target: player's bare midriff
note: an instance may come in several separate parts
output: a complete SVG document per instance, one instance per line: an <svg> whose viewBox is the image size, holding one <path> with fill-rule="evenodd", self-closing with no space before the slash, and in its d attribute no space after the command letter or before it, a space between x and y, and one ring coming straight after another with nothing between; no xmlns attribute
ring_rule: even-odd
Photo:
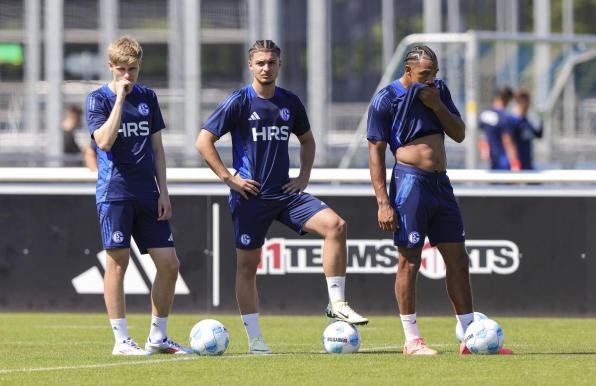
<svg viewBox="0 0 596 386"><path fill-rule="evenodd" d="M437 133L416 139L396 150L395 155L397 162L428 171L445 171L447 166L444 142L444 136Z"/></svg>

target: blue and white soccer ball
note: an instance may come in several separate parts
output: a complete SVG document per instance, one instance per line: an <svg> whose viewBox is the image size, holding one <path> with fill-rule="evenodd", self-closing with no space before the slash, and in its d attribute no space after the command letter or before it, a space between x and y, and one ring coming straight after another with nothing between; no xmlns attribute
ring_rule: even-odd
<svg viewBox="0 0 596 386"><path fill-rule="evenodd" d="M341 321L337 321L327 326L323 333L323 345L326 352L329 353L341 354L346 353L353 353L357 352L360 346L361 340L360 334L356 327L345 322Z"/></svg>
<svg viewBox="0 0 596 386"><path fill-rule="evenodd" d="M459 319L456 324L455 331L455 335L458 342L462 342L464 338L464 332L460 322L459 323ZM487 319L487 316L485 314L478 312L474 312L474 320L485 319Z"/></svg>
<svg viewBox="0 0 596 386"><path fill-rule="evenodd" d="M476 320L470 324L466 330L464 341L466 346L471 353L476 354L497 354L503 346L504 340L504 332L498 323L488 318Z"/></svg>
<svg viewBox="0 0 596 386"><path fill-rule="evenodd" d="M225 326L217 320L210 319L206 319L200 321L192 327L190 334L190 345L191 349L200 355L222 355L226 350L230 341L228 332Z"/></svg>

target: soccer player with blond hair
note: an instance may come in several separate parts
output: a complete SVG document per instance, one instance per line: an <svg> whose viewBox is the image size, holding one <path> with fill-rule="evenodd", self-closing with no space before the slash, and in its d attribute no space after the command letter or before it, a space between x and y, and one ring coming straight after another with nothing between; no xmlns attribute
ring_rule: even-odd
<svg viewBox="0 0 596 386"><path fill-rule="evenodd" d="M179 266L169 222L172 212L166 181L166 166L161 131L165 126L155 92L149 88L137 83L141 66L143 51L138 41L130 37L124 36L111 43L108 49L108 66L113 78L108 83L90 93L86 102L86 118L89 131L97 146L98 176L96 194L96 201L103 244L107 255L106 269L104 281L104 297L115 340L112 355L148 355L154 353L186 354L192 351L169 339L166 331L168 316L172 307ZM131 236L135 239L142 253L149 253L156 267L156 274L151 293L152 316L149 335L143 349L129 336L125 315L124 277L129 262Z"/></svg>

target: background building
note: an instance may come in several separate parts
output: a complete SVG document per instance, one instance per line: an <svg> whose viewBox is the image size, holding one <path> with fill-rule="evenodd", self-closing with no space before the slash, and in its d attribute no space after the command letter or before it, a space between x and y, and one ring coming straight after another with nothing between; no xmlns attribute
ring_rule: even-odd
<svg viewBox="0 0 596 386"><path fill-rule="evenodd" d="M83 104L85 95L107 78L106 44L123 33L139 38L145 50L141 82L155 88L162 104L168 129L164 136L170 166L199 166L202 162L191 145L204 119L227 93L247 82L246 49L257 38L273 38L282 47L283 65L280 85L294 90L307 105L319 145L317 166L366 166L366 140L357 128L399 42L411 33L460 33L471 30L493 33L465 38L476 43L455 42L447 35L437 35L431 45L440 52L440 76L447 80L457 105L468 120L471 135L467 147L448 144L452 168L483 167L475 148L474 113L490 105L495 88L505 85L530 88L534 95L533 118L545 121L545 139L536 143L537 168L592 168L596 166L596 27L593 22L594 0L490 0L479 2L471 0L290 0L0 0L0 165L7 166L63 165L60 123L64 105ZM76 133L80 144L88 140L86 129ZM541 43L535 39L539 36L547 36Z"/></svg>

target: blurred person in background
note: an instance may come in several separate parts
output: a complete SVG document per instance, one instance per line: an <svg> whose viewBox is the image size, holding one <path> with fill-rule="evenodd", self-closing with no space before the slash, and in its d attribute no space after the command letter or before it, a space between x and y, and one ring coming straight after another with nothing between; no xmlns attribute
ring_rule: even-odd
<svg viewBox="0 0 596 386"><path fill-rule="evenodd" d="M248 64L253 77L252 83L234 92L220 104L203 126L196 143L196 147L210 168L230 189L229 205L234 227L237 258L236 267L236 297L249 342L249 354L268 354L272 351L263 338L259 323L259 298L256 283L256 274L267 232L273 221L277 220L300 234L314 233L324 237L322 260L328 288L329 302L326 313L329 318L344 321L351 324L365 324L369 321L354 311L345 300L346 256L347 227L345 221L322 201L304 191L308 185L315 155L315 142L304 106L298 97L289 91L276 86L276 81L281 65L281 50L272 40L258 40L250 47ZM230 173L222 161L214 143L229 131L232 137L234 176ZM300 143L300 172L296 178L289 178L289 156L288 142L291 134L295 134ZM288 298L291 305L291 289L288 287Z"/></svg>
<svg viewBox="0 0 596 386"><path fill-rule="evenodd" d="M77 105L72 104L66 108L64 118L62 122L63 136L63 147L65 155L64 166L85 166L92 171L97 171L97 160L96 145L93 140L81 147L77 144L75 132L82 127L83 119L83 110Z"/></svg>
<svg viewBox="0 0 596 386"><path fill-rule="evenodd" d="M173 301L179 266L169 222L172 212L167 186L165 157L161 134L165 126L155 92L149 88L136 83L139 75L143 51L139 42L130 37L124 36L111 43L108 48L108 66L112 76L111 81L89 94L86 103L86 113L88 130L97 147L98 174L96 200L102 238L107 257L104 281L104 298L115 340L112 355L149 355L155 353L186 354L192 351L171 340L167 334L167 324ZM151 320L148 338L143 349L129 336L125 313L124 277L129 263L131 236L135 239L142 254L149 253L156 267L156 273L151 292Z"/></svg>
<svg viewBox="0 0 596 386"><path fill-rule="evenodd" d="M447 291L458 321L465 330L474 319L473 303L469 272L469 258L465 248L465 233L463 221L450 181L446 173L447 163L445 147L445 134L459 144L465 139L465 125L445 83L436 76L438 70L438 60L433 50L426 45L414 46L407 54L404 64L404 74L377 93L369 106L367 136L369 147L369 165L371 178L378 206L378 224L381 230L393 232L394 242L398 250L399 259L395 285L395 292L405 338L403 355L437 355L438 351L428 346L422 337L417 323L416 304L416 282L421 263L421 254L427 235L432 246L436 246L445 261ZM387 194L385 156L387 144L396 160ZM469 354L464 342L460 347L460 354Z"/></svg>
<svg viewBox="0 0 596 386"><path fill-rule="evenodd" d="M511 130L512 118L507 108L513 96L513 92L508 86L498 90L493 100L492 107L481 112L479 116L479 126L484 132L486 144L480 143L481 154L483 159L489 162L491 170L520 170L520 164L514 142L511 135Z"/></svg>
<svg viewBox="0 0 596 386"><path fill-rule="evenodd" d="M64 166L83 166L82 157L83 153L76 140L76 131L80 129L82 125L82 119L83 111L78 105L69 105L65 110L64 117L62 123L63 138Z"/></svg>
<svg viewBox="0 0 596 386"><path fill-rule="evenodd" d="M511 121L511 136L516 148L521 170L534 170L532 143L535 138L542 138L543 130L542 123L537 128L528 118L528 111L530 106L531 98L529 91L521 87L515 94L514 98L515 104L512 112Z"/></svg>

